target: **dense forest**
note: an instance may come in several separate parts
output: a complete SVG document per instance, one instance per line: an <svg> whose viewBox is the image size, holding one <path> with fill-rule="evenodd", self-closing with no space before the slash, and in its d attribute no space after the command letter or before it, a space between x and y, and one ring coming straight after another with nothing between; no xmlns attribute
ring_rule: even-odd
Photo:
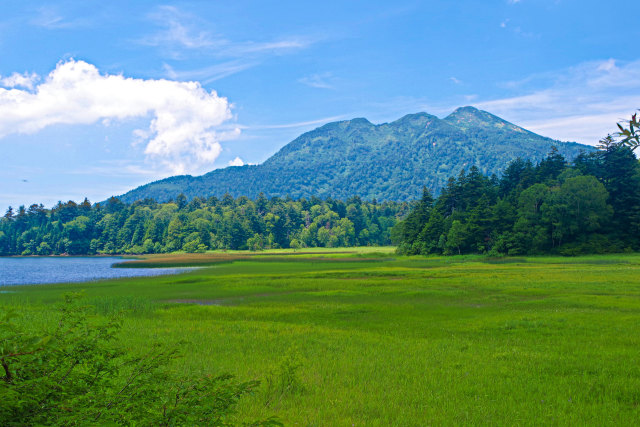
<svg viewBox="0 0 640 427"><path fill-rule="evenodd" d="M322 200L316 198L295 200L276 198L267 199L261 194L255 201L242 196L236 199L227 194L222 199L211 197L205 200L196 198L190 201L183 195L179 195L175 201L161 204L149 199L126 205L117 198L93 205L87 200L78 204L72 201L61 203L51 209L35 204L26 208L22 205L16 212L10 207L0 221L0 255L103 254L125 254L160 253L173 251L202 252L212 249L251 249L319 247L390 244L390 231L397 221L407 215L412 206L407 203L383 202L364 202L356 197L343 201L330 199Z"/></svg>
<svg viewBox="0 0 640 427"><path fill-rule="evenodd" d="M640 249L640 165L634 154L630 137L616 143L611 136L602 141L598 151L579 154L570 164L555 150L537 164L519 159L510 163L500 178L485 176L475 167L450 179L440 195L435 200L426 188L420 201L404 221L398 223L395 230L402 242L398 251L407 254L454 254L477 253L517 255L554 253L566 255L594 253L632 251ZM632 124L630 130L637 133Z"/></svg>

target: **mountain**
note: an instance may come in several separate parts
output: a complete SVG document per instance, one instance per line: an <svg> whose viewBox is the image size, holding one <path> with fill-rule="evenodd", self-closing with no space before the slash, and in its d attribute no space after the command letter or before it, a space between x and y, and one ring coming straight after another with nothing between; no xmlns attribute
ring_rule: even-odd
<svg viewBox="0 0 640 427"><path fill-rule="evenodd" d="M201 176L177 176L146 184L120 196L121 200L127 202L148 198L165 201L183 193L189 198L225 195L256 197L262 191L266 196L317 197L330 197L344 199L355 196L370 200L409 200L418 198L424 184L436 195L450 177L475 165L485 174L500 174L507 164L518 157L538 161L547 155L553 145L568 159L572 159L582 150L594 150L590 146L553 140L526 130L487 112L471 107L462 107L443 119L425 113L409 114L393 122L376 125L363 118L330 123L302 135L286 145L262 164L230 167L218 169Z"/></svg>

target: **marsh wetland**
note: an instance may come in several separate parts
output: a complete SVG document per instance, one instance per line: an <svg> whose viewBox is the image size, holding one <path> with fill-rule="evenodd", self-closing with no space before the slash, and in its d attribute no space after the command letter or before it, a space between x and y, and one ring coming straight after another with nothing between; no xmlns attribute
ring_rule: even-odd
<svg viewBox="0 0 640 427"><path fill-rule="evenodd" d="M185 375L202 372L231 373L244 380L261 380L258 391L239 402L237 422L276 415L285 425L572 424L631 425L640 416L640 334L640 255L498 258L471 256L449 257L398 257L390 247L336 251L181 254L149 256L132 264L145 267L198 265L202 268L179 275L112 279L87 283L14 286L11 293L0 294L0 309L17 309L22 315L19 321L33 328L45 327L53 317L54 307L65 293L83 291L83 301L94 306L98 316L118 315L123 322L119 338L133 354L154 341L170 346L186 338L184 357L175 361L172 370Z"/></svg>

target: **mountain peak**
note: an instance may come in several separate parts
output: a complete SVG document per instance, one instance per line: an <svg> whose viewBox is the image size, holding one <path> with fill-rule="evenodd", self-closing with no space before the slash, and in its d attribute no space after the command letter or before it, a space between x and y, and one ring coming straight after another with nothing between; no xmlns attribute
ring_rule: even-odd
<svg viewBox="0 0 640 427"><path fill-rule="evenodd" d="M346 121L345 123L352 127L367 127L374 126L368 119L364 118L360 117L362 118L356 118Z"/></svg>
<svg viewBox="0 0 640 427"><path fill-rule="evenodd" d="M319 130L331 129L338 130L350 129L365 127L369 127L374 126L368 119L360 117L348 120L344 120L335 122L331 122L324 125L311 132Z"/></svg>
<svg viewBox="0 0 640 427"><path fill-rule="evenodd" d="M419 113L408 114L388 124L394 126L406 127L407 126L418 126L422 127L426 125L435 120L440 120L435 116L431 115L425 112L417 112Z"/></svg>
<svg viewBox="0 0 640 427"><path fill-rule="evenodd" d="M463 130L467 130L473 128L479 128L518 132L519 133L527 133L528 131L490 113L471 106L465 106L457 109L443 120Z"/></svg>
<svg viewBox="0 0 640 427"><path fill-rule="evenodd" d="M261 192L267 196L316 197L348 198L356 195L364 199L391 200L411 200L419 197L425 183L435 195L443 188L448 177L458 175L461 170L476 166L485 174L500 174L510 161L518 157L538 161L546 156L554 144L567 159L573 159L581 149L594 149L579 144L554 141L523 129L485 111L468 106L456 110L444 119L423 112L407 115L393 122L375 125L363 118L359 118L330 123L303 134L282 148L262 164L253 166L218 169L200 177L177 177L149 184L122 196L122 200L129 202L150 197L162 202L183 193L189 198L215 196L220 197L227 192L235 196L256 197Z"/></svg>
<svg viewBox="0 0 640 427"><path fill-rule="evenodd" d="M485 111L480 110L472 106L467 106L458 108L443 120L451 121L466 120L481 120L485 121L493 119L498 119L497 117Z"/></svg>
<svg viewBox="0 0 640 427"><path fill-rule="evenodd" d="M453 114L477 114L482 112L482 111L472 106L464 106L456 109Z"/></svg>

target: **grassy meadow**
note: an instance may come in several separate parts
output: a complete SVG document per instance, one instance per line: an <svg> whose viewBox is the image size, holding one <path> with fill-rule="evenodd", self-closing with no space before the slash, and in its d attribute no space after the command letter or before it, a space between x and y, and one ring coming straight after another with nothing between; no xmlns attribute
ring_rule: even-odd
<svg viewBox="0 0 640 427"><path fill-rule="evenodd" d="M121 338L133 352L141 351L152 342L175 343L186 338L186 356L172 366L181 375L230 372L242 380L261 379L260 390L239 404L240 420L277 415L285 425L338 426L471 424L522 425L556 424L633 425L640 417L640 254L564 258L542 257L492 259L474 256L432 258L395 256L392 248L366 248L358 251L336 250L207 253L150 256L131 265L197 265L201 268L176 276L121 279L88 283L11 287L0 292L0 307L12 306L24 314L24 320L36 328L52 320L54 306L65 292L84 290L87 302L96 306L100 315L122 312L124 323Z"/></svg>

